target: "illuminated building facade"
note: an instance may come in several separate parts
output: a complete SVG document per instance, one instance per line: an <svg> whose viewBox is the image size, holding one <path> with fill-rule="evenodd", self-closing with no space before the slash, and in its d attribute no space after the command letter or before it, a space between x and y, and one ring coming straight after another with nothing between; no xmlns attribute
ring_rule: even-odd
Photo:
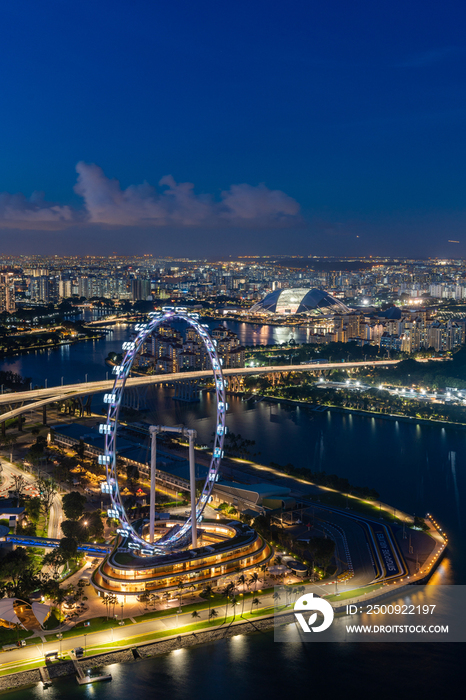
<svg viewBox="0 0 466 700"><path fill-rule="evenodd" d="M269 544L248 525L235 521L202 522L201 541L204 546L151 557L143 557L127 547L127 542L120 540L119 546L108 556L94 573L91 582L99 594L139 595L145 592L160 593L176 589L180 580L186 585L201 589L209 583L214 585L221 578L266 564L273 555L273 550ZM163 536L166 530L180 525L175 521L163 521L162 528L158 527L159 536Z"/></svg>

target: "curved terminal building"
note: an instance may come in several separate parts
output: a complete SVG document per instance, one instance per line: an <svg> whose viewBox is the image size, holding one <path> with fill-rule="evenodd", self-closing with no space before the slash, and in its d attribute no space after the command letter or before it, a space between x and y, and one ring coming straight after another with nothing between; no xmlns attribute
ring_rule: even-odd
<svg viewBox="0 0 466 700"><path fill-rule="evenodd" d="M92 579L93 585L100 594L139 595L144 592L161 593L176 589L181 578L185 585L202 588L208 583L213 584L220 578L266 564L274 554L269 544L248 525L237 521L203 521L199 533L203 546L193 549L187 549L164 555L150 556L143 556L128 547L128 542L120 537L115 550L105 559L94 573ZM159 538L165 535L167 529L180 526L180 521L163 521L163 528L157 527Z"/></svg>
<svg viewBox="0 0 466 700"><path fill-rule="evenodd" d="M298 315L296 314L303 314L321 316L333 314L347 314L352 311L343 303L323 290L315 288L311 289L307 288L290 288L276 290L270 293L263 299L250 308L250 314Z"/></svg>

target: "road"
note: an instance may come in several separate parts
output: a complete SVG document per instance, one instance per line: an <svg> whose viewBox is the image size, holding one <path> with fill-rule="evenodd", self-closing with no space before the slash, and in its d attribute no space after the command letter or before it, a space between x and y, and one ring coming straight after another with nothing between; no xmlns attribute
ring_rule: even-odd
<svg viewBox="0 0 466 700"><path fill-rule="evenodd" d="M21 392L14 392L0 395L0 407L31 401L35 403L19 407L2 414L0 418L3 421L13 418L33 408L38 408L53 402L60 401L77 396L82 396L112 391L114 380L102 381L73 384ZM373 361L337 363L288 365L223 369L223 375L227 378L231 376L242 376L266 374L277 372L285 372L325 371L336 369L355 369L368 366L386 366L398 364L398 360ZM203 379L211 377L213 373L209 370L203 371L185 372L129 378L126 382L126 388L135 387L150 384L159 384L169 382Z"/></svg>
<svg viewBox="0 0 466 700"><path fill-rule="evenodd" d="M180 628L180 634L184 626L208 620L209 610L207 609L199 612L199 618L193 619L191 612L179 614L176 612L178 605L174 602L173 615L136 624L126 624L120 627L117 622L113 629L62 639L61 646L62 654L78 646L89 649L94 646L127 639L130 645L132 637ZM59 639L43 643L37 638L37 644L28 646L0 654L0 664L11 663L19 663L34 659L41 659L45 653L61 648ZM313 592L319 595L328 594L334 591L328 586L306 584L306 592ZM261 608L273 608L275 604L272 594L264 596L258 591L257 596L260 601ZM212 606L219 613L211 627L220 624L225 617L225 605L218 605L216 601ZM245 602L244 611L250 613L252 598ZM242 604L239 602L236 609L237 618L241 618ZM280 607L285 604L285 597L283 593L281 599L277 602ZM228 606L227 614L228 618L233 614L231 606Z"/></svg>
<svg viewBox="0 0 466 700"><path fill-rule="evenodd" d="M1 486L0 496L8 496L8 491L14 486L13 481L13 475L19 475L23 476L27 483L26 490L27 494L33 496L37 495L36 481L35 477L24 471L2 458L0 458L1 463L3 467L3 482ZM61 538L62 534L60 526L63 519L63 514L60 495L56 494L55 498L50 511L50 515L48 523L48 537Z"/></svg>

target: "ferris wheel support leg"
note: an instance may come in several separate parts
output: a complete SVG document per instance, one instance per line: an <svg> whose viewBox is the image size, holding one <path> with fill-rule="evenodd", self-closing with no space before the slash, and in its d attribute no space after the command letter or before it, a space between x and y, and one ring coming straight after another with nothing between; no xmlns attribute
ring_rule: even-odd
<svg viewBox="0 0 466 700"><path fill-rule="evenodd" d="M193 431L189 431L189 462L190 484L191 510L192 541L192 547L197 548L197 531L196 508L196 490L195 469L194 438Z"/></svg>
<svg viewBox="0 0 466 700"><path fill-rule="evenodd" d="M150 482L150 527L149 531L150 535L150 543L154 543L155 521L155 511L156 489L156 447L157 431L152 429L151 432L151 459Z"/></svg>

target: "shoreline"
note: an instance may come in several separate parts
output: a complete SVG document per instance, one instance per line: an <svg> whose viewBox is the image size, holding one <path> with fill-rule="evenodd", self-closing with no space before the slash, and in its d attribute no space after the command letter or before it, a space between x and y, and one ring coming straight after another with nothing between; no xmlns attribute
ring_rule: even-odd
<svg viewBox="0 0 466 700"><path fill-rule="evenodd" d="M275 615L271 614L253 621L247 620L239 620L224 627L218 626L197 632L181 632L177 635L171 635L157 641L128 644L116 649L86 656L81 662L88 666L92 661L92 665L99 667L119 663L135 662L139 659L147 659L179 649L216 641L241 634L260 633L273 628ZM27 689L34 686L42 681L40 670L38 668L5 675L0 677L0 696L15 690ZM60 678L77 675L71 659L60 663L47 666L51 681ZM285 613L290 617L290 621L294 620L293 614ZM242 630L238 633L238 628ZM135 654L132 650L137 650Z"/></svg>
<svg viewBox="0 0 466 700"><path fill-rule="evenodd" d="M99 334L98 335L86 337L59 343L51 345L44 345L38 346L31 348L26 348L18 350L12 353L7 353L0 355L0 363L5 360L26 354L32 353L37 351L46 350L57 350L64 346L78 344L82 342L100 340L103 336Z"/></svg>
<svg viewBox="0 0 466 700"><path fill-rule="evenodd" d="M417 423L421 423L435 427L455 427L463 430L466 429L466 423L459 423L451 421L445 421L421 418L399 414L385 414L362 409L348 408L308 402L266 395L256 394L257 398L272 403L283 403L306 408L317 413L323 413L328 410L329 411L344 414L353 414L360 415L364 417L377 418L394 422ZM236 392L235 395L242 396L246 394Z"/></svg>
<svg viewBox="0 0 466 700"><path fill-rule="evenodd" d="M280 618L280 624L289 624L295 621L293 610L277 612L252 620L238 619L225 626L221 625L196 632L180 632L155 641L129 643L113 650L88 655L83 659L77 660L80 665L91 666L101 672L104 666L123 663L135 663L141 659L145 660L180 649L191 647L245 634L264 633L274 628L277 616ZM35 686L43 680L40 670L45 664L40 667L0 676L0 696L5 695L11 691L24 690ZM414 586L426 583L440 563L440 557L432 569L422 580L398 586L393 589L389 588L382 591L375 591L364 600L378 601L401 593ZM47 666L51 681L76 675L76 670L71 660L64 660L58 663ZM334 605L335 614L345 615L346 606L355 600L360 601L362 597L358 596L354 599L348 599L341 605Z"/></svg>

